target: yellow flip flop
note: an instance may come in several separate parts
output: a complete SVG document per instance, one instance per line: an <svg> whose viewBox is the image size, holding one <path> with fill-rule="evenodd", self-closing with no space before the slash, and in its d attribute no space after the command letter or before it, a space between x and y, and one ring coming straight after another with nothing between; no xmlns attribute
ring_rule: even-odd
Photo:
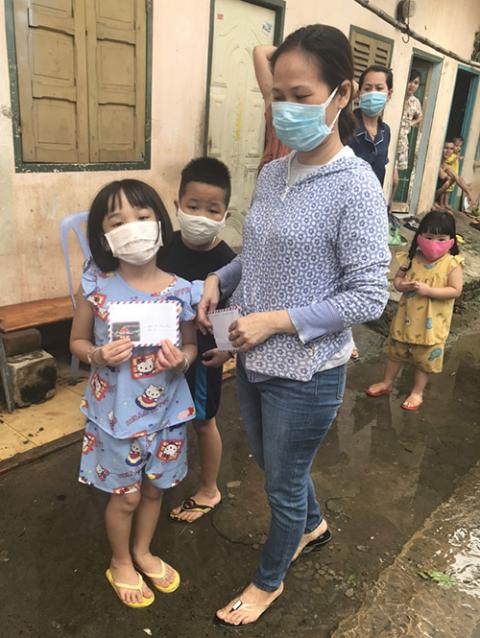
<svg viewBox="0 0 480 638"><path fill-rule="evenodd" d="M142 570L143 574L149 578L152 582L153 586L159 591L163 593L172 593L177 590L181 582L180 575L175 569L160 559L163 565L163 569L161 573L149 573ZM164 578L167 570L167 564L174 573L174 579L168 586L164 587L159 585L154 581Z"/></svg>
<svg viewBox="0 0 480 638"><path fill-rule="evenodd" d="M108 581L123 604L132 608L142 608L150 606L154 602L155 598L153 594L149 599L142 595L142 601L138 603L136 602L127 602L122 599L119 592L119 588L142 592L144 582L142 576L138 573L138 584L134 585L119 583L114 580L110 569L106 569L105 575Z"/></svg>

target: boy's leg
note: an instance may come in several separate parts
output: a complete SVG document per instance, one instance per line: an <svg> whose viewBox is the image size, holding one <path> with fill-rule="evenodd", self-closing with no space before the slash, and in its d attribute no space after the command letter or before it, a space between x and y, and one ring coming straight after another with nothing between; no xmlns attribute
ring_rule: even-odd
<svg viewBox="0 0 480 638"><path fill-rule="evenodd" d="M110 568L114 581L133 585L138 585L138 575L133 564L129 546L133 514L141 499L140 491L128 494L112 494L106 509L105 516L106 529L112 552ZM142 596L139 591L117 588L118 593L123 601L129 603L142 601ZM144 584L143 589L143 596L149 599L152 595L151 590Z"/></svg>
<svg viewBox="0 0 480 638"><path fill-rule="evenodd" d="M200 460L201 472L201 484L192 498L197 504L215 507L221 500L221 494L218 488L217 481L220 465L222 453L222 443L220 434L217 427L215 417L204 420L195 420L193 423L197 436ZM178 520L184 520L185 522L192 523L202 516L205 512L184 510L180 506L172 510L172 514Z"/></svg>

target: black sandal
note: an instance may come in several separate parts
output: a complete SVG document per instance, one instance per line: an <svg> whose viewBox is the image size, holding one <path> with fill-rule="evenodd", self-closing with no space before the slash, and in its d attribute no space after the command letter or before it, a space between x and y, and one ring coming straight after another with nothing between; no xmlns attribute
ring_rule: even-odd
<svg viewBox="0 0 480 638"><path fill-rule="evenodd" d="M204 517L205 515L210 513L220 505L222 501L221 500L216 504L212 506L197 503L193 498L188 498L183 501L180 506L180 512L184 512L186 511L193 512L197 512L201 514L193 521L189 521L182 519L178 518L178 515L170 512L169 516L171 520L181 523L192 523L197 521Z"/></svg>
<svg viewBox="0 0 480 638"><path fill-rule="evenodd" d="M327 544L332 540L332 534L328 528L325 532L305 545L295 560L292 561L292 564L298 560L302 555L306 555L314 551L317 551Z"/></svg>

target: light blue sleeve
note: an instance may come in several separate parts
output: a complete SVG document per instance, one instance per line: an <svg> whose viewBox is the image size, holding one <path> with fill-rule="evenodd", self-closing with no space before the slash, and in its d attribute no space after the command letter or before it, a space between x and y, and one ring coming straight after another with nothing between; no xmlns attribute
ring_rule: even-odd
<svg viewBox="0 0 480 638"><path fill-rule="evenodd" d="M342 274L342 290L328 299L306 306L289 309L289 315L301 341L305 343L329 333L341 331L353 325L375 320L381 316L388 300L388 287L387 274L391 257L388 245L388 221L386 204L378 180L372 171L368 170L355 175L349 185L351 195L345 208L342 212L336 247L339 264Z"/></svg>
<svg viewBox="0 0 480 638"><path fill-rule="evenodd" d="M388 242L388 222L387 207L379 181L371 169L355 173L349 184L350 195L341 216L337 244L337 256L342 274L341 281L343 290L328 300L337 313L345 328L378 319L382 314L389 298L387 275L391 258Z"/></svg>
<svg viewBox="0 0 480 638"><path fill-rule="evenodd" d="M289 316L295 328L302 343L307 343L312 340L329 333L342 331L345 327L344 323L335 307L328 299L308 306L294 308L288 310Z"/></svg>
<svg viewBox="0 0 480 638"><path fill-rule="evenodd" d="M237 255L232 261L213 273L219 278L221 297L223 299L230 297L239 284L241 279L242 271L242 266L241 255Z"/></svg>
<svg viewBox="0 0 480 638"><path fill-rule="evenodd" d="M195 280L192 282L191 297L191 305L196 307L200 301L203 294L204 288L204 280Z"/></svg>

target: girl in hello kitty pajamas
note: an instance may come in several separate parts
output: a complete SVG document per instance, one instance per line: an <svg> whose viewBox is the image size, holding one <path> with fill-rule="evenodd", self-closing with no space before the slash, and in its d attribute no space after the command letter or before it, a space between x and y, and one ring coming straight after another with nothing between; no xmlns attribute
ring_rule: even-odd
<svg viewBox="0 0 480 638"><path fill-rule="evenodd" d="M147 576L154 588L164 593L173 592L180 584L179 572L150 552L150 544L159 518L163 490L178 484L187 473L185 422L195 417L194 405L184 374L196 356L192 283L158 269L157 254L170 240L172 229L168 214L158 194L146 184L137 180L127 179L109 184L98 193L91 207L88 220L88 236L92 257L85 267L73 323L70 343L72 352L82 360L91 364L91 372L81 409L87 419L83 444L79 480L111 494L106 511L106 528L113 555L105 576L122 602L130 607L146 607L154 601L153 590L147 586L139 572ZM130 325L120 326L117 339L110 341L108 326L109 304L113 302L161 303L170 300L177 304L181 337L177 346L165 339L159 347L134 347L129 335ZM133 539L130 539L134 512L136 517Z"/></svg>

